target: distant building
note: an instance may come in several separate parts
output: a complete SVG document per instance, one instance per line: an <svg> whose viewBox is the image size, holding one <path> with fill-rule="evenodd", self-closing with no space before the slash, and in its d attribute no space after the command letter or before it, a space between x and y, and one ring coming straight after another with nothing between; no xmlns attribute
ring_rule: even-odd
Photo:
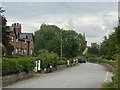
<svg viewBox="0 0 120 90"><path fill-rule="evenodd" d="M13 23L15 24L12 24L12 26L9 26L10 36L10 40L11 38L10 43L10 44L14 46L14 52L13 50L12 55L18 55L16 54L23 55L32 55L34 52L34 37L33 33L21 33L21 24L17 23Z"/></svg>
<svg viewBox="0 0 120 90"><path fill-rule="evenodd" d="M85 39L85 48L87 48L87 43L85 33L83 33L83 35Z"/></svg>

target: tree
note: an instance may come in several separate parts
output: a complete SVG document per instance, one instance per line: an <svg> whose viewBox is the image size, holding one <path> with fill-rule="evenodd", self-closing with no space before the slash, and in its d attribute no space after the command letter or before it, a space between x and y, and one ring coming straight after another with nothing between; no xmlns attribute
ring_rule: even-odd
<svg viewBox="0 0 120 90"><path fill-rule="evenodd" d="M96 43L91 43L91 47L88 48L88 53L92 54L96 54L97 56L99 47L100 46Z"/></svg>
<svg viewBox="0 0 120 90"><path fill-rule="evenodd" d="M7 31L8 27L6 26L6 22L7 22L6 18L2 16L2 43L6 48L9 44L10 38L9 37L10 33Z"/></svg>
<svg viewBox="0 0 120 90"><path fill-rule="evenodd" d="M14 47L9 43L10 41L10 36L9 38L10 32L8 31L9 29L8 25L7 27L6 25L7 21L5 17L2 16L2 43L6 49L6 53L9 55L11 54L14 49Z"/></svg>
<svg viewBox="0 0 120 90"><path fill-rule="evenodd" d="M79 34L72 30L65 30L61 29L58 27L54 25L50 25L42 24L40 28L40 29L35 32L35 53L38 53L40 49L41 50L48 50L46 51L57 53L60 57L61 48L60 46L62 42L62 49L63 57L69 58L72 57L76 57L77 55L82 53L85 48L85 40L84 36L83 36L80 34ZM62 36L62 40L61 42L61 38Z"/></svg>
<svg viewBox="0 0 120 90"><path fill-rule="evenodd" d="M108 38L106 37L105 37L103 42L102 42L100 46L99 53L100 56L104 55L106 59L116 59L118 53L119 55L120 53L120 26L114 28L115 31L110 34Z"/></svg>

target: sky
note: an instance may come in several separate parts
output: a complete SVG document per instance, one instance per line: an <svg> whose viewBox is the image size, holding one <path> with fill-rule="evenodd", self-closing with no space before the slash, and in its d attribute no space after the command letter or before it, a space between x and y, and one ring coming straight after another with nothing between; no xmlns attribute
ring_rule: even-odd
<svg viewBox="0 0 120 90"><path fill-rule="evenodd" d="M55 25L59 27L67 30L71 29L76 31L77 33L81 33L81 34L85 33L86 35L86 39L88 43L88 46L90 46L92 42L95 42L99 44L101 42L102 42L104 36L107 35L108 35L114 31L113 28L118 25L118 3L116 2L21 2L23 0L18 0L19 2L8 2L5 0L6 2L2 2L2 6L5 11L3 14L5 15L8 22L7 21L7 25L11 25L13 23L21 23L22 25L22 32L30 33L34 33L36 30L40 29L41 24L44 23L51 25ZM14 0L10 0L12 1ZM29 0L31 1L33 0ZM37 1L39 0L35 0Z"/></svg>

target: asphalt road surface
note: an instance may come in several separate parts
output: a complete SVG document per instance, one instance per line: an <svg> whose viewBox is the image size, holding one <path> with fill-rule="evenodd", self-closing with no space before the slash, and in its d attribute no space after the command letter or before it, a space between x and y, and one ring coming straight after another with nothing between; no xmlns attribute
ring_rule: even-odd
<svg viewBox="0 0 120 90"><path fill-rule="evenodd" d="M86 62L88 63L84 63L77 65L73 67L68 68L61 70L56 71L52 73L46 74L39 77L37 77L26 80L21 81L16 83L17 84L10 85L4 88L101 88L101 86L102 84L107 82L111 82L111 78L112 74L111 72L107 71L105 67L101 65L97 64L90 63Z"/></svg>

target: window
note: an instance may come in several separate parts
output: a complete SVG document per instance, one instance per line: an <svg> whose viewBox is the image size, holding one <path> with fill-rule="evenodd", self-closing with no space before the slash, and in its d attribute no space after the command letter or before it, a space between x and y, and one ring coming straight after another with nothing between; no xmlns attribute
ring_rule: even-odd
<svg viewBox="0 0 120 90"><path fill-rule="evenodd" d="M20 48L18 49L19 51L19 55L21 53Z"/></svg>
<svg viewBox="0 0 120 90"><path fill-rule="evenodd" d="M18 52L18 48L16 48L16 55Z"/></svg>
<svg viewBox="0 0 120 90"><path fill-rule="evenodd" d="M14 41L14 36L12 36L12 41Z"/></svg>
<svg viewBox="0 0 120 90"><path fill-rule="evenodd" d="M26 49L25 48L24 53L26 53Z"/></svg>
<svg viewBox="0 0 120 90"><path fill-rule="evenodd" d="M25 45L27 43L25 39Z"/></svg>
<svg viewBox="0 0 120 90"><path fill-rule="evenodd" d="M16 42L18 42L18 39L16 39Z"/></svg>
<svg viewBox="0 0 120 90"><path fill-rule="evenodd" d="M23 54L23 48L22 50L22 56Z"/></svg>
<svg viewBox="0 0 120 90"><path fill-rule="evenodd" d="M32 54L32 50L31 48L30 54Z"/></svg>
<svg viewBox="0 0 120 90"><path fill-rule="evenodd" d="M20 50L19 53L20 55Z"/></svg>

